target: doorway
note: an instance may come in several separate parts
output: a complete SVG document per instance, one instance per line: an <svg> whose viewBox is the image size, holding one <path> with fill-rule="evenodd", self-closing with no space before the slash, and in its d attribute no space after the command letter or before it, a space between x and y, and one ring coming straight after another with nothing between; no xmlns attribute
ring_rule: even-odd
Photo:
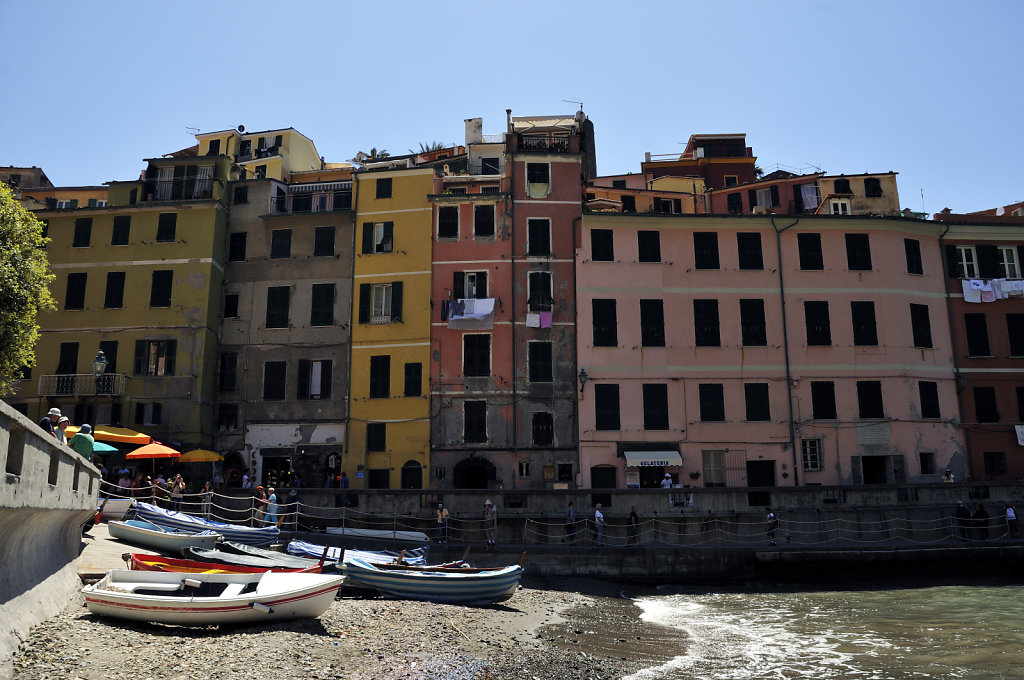
<svg viewBox="0 0 1024 680"><path fill-rule="evenodd" d="M474 455L461 461L454 466L453 475L453 487L457 489L487 489L492 487L496 479L496 467L488 460Z"/></svg>
<svg viewBox="0 0 1024 680"><path fill-rule="evenodd" d="M423 469L419 462L411 460L405 463L401 470L401 489L423 489Z"/></svg>
<svg viewBox="0 0 1024 680"><path fill-rule="evenodd" d="M889 472L889 456L861 456L861 461L863 480L863 484L885 484L889 483L888 470Z"/></svg>
<svg viewBox="0 0 1024 680"><path fill-rule="evenodd" d="M775 460L755 460L746 462L746 468L748 487L776 487L775 472ZM769 491L748 491L748 506L767 506L771 504Z"/></svg>
<svg viewBox="0 0 1024 680"><path fill-rule="evenodd" d="M596 491L592 494L592 503L595 505L600 502L604 507L610 507L612 503L612 494L597 493L597 489L612 489L616 488L617 467L610 465L599 465L591 468L590 472L591 478L591 488Z"/></svg>

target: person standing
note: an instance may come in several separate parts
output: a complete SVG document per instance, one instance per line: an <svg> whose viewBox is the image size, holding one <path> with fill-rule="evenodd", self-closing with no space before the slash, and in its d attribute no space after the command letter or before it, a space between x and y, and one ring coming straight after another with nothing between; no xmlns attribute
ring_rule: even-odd
<svg viewBox="0 0 1024 680"><path fill-rule="evenodd" d="M255 519L258 526L262 526L264 518L266 514L267 496L263 486L259 485L256 489L255 498Z"/></svg>
<svg viewBox="0 0 1024 680"><path fill-rule="evenodd" d="M286 513L282 513L278 521L279 529L283 523L291 526L293 530L297 530L298 521L297 523L299 505L299 501L297 491L294 487L289 492L286 505Z"/></svg>
<svg viewBox="0 0 1024 680"><path fill-rule="evenodd" d="M667 489L671 488L672 484L671 473L665 473L663 478L661 482L661 487Z"/></svg>
<svg viewBox="0 0 1024 680"><path fill-rule="evenodd" d="M770 508L766 508L766 512L767 534L771 545L776 545L776 540L779 523L778 519L774 513Z"/></svg>
<svg viewBox="0 0 1024 680"><path fill-rule="evenodd" d="M988 523L989 519L989 515L980 502L975 503L975 508L972 514L972 518L974 525L975 538L978 540L987 540L989 531Z"/></svg>
<svg viewBox="0 0 1024 680"><path fill-rule="evenodd" d="M955 515L960 537L963 540L971 540L970 531L972 523L971 512L961 500L956 509Z"/></svg>
<svg viewBox="0 0 1024 680"><path fill-rule="evenodd" d="M1015 509L1013 505L1010 501L1007 501L1005 505L1005 518L1007 530L1007 535L1009 539L1014 539L1017 535L1017 521Z"/></svg>
<svg viewBox="0 0 1024 680"><path fill-rule="evenodd" d="M94 444L94 440L91 434L91 426L88 424L83 424L75 435L68 442L69 446L88 461L92 460Z"/></svg>
<svg viewBox="0 0 1024 680"><path fill-rule="evenodd" d="M488 545L496 545L496 512L492 502L488 499L485 503L483 514L483 518L486 537Z"/></svg>
<svg viewBox="0 0 1024 680"><path fill-rule="evenodd" d="M241 489L252 489L252 482L249 476L248 471L243 473L241 485Z"/></svg>
<svg viewBox="0 0 1024 680"><path fill-rule="evenodd" d="M449 518L449 511L444 507L443 503L438 503L436 514L438 544L447 544L447 526Z"/></svg>
<svg viewBox="0 0 1024 680"><path fill-rule="evenodd" d="M171 489L171 500L172 510L180 512L182 507L182 503L185 487L184 481L181 475L177 474L172 482Z"/></svg>
<svg viewBox="0 0 1024 680"><path fill-rule="evenodd" d="M266 514L264 519L264 523L270 525L276 525L278 520L279 507L274 487L267 488Z"/></svg>
<svg viewBox="0 0 1024 680"><path fill-rule="evenodd" d="M629 537L626 545L639 545L638 535L639 537L639 520L636 505L632 505L629 517L629 528L628 526Z"/></svg>
<svg viewBox="0 0 1024 680"><path fill-rule="evenodd" d="M565 521L565 537L563 538L563 542L567 542L571 544L575 542L575 531L576 515L573 502L569 501L568 503Z"/></svg>
<svg viewBox="0 0 1024 680"><path fill-rule="evenodd" d="M58 438L55 432L55 428L61 417L61 412L59 408L54 407L49 409L48 414L41 419L38 424L46 433L55 438Z"/></svg>
<svg viewBox="0 0 1024 680"><path fill-rule="evenodd" d="M66 432L67 428L70 426L70 422L69 418L65 416L61 416L54 431L54 433L58 441L62 444L68 444L68 439Z"/></svg>
<svg viewBox="0 0 1024 680"><path fill-rule="evenodd" d="M596 543L601 546L605 545L605 531L606 533L605 518L602 509L602 504L598 503L595 507L595 521Z"/></svg>
<svg viewBox="0 0 1024 680"><path fill-rule="evenodd" d="M201 511L204 518L209 519L211 511L212 503L214 492L211 482L207 481L203 489L199 494L201 503Z"/></svg>
<svg viewBox="0 0 1024 680"><path fill-rule="evenodd" d="M943 474L942 482L947 483L955 483L955 477L950 468L946 468Z"/></svg>

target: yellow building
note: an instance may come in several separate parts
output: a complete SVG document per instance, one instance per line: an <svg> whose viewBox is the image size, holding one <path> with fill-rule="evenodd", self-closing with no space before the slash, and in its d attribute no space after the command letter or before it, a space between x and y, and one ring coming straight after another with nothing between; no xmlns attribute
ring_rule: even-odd
<svg viewBox="0 0 1024 680"><path fill-rule="evenodd" d="M348 442L342 465L354 488L422 488L426 486L425 471L429 469L429 399L426 369L429 365L432 214L427 196L433 192L434 169L428 168L404 168L405 160L389 163L377 163L354 174L356 222L350 369L351 373Z"/></svg>

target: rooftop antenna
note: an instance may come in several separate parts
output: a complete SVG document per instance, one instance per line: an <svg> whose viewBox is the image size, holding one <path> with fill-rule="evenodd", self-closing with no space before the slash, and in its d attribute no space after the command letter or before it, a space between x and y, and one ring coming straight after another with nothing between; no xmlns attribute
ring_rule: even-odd
<svg viewBox="0 0 1024 680"><path fill-rule="evenodd" d="M922 203L922 212L926 214L927 214L927 210L925 208L925 202L924 197L923 188L924 187L920 188L920 192Z"/></svg>
<svg viewBox="0 0 1024 680"><path fill-rule="evenodd" d="M199 128L195 127L193 127L185 126L186 131L190 134L194 135L199 134L200 130Z"/></svg>
<svg viewBox="0 0 1024 680"><path fill-rule="evenodd" d="M578 104L580 107L580 112L584 111L583 110L583 102L579 101L569 100L562 100L563 102L570 103Z"/></svg>

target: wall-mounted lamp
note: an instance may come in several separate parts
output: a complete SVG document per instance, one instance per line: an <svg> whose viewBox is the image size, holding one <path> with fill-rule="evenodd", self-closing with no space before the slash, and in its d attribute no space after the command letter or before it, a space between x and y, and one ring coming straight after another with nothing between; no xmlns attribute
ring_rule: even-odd
<svg viewBox="0 0 1024 680"><path fill-rule="evenodd" d="M581 368L579 372L578 377L580 385L580 391L582 395L585 385L589 378L585 370L586 369Z"/></svg>

